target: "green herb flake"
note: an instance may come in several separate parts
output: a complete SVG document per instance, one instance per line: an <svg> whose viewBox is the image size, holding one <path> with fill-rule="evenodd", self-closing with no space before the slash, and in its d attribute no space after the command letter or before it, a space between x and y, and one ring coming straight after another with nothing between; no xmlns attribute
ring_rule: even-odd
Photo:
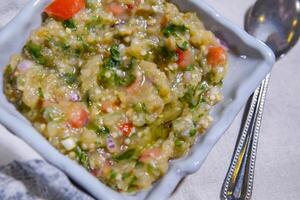
<svg viewBox="0 0 300 200"><path fill-rule="evenodd" d="M198 85L198 89L202 92L206 91L209 87L208 83L204 81L203 83L202 81L202 83Z"/></svg>
<svg viewBox="0 0 300 200"><path fill-rule="evenodd" d="M137 181L138 180L136 176L133 176L129 183L129 186L132 187L136 185Z"/></svg>
<svg viewBox="0 0 300 200"><path fill-rule="evenodd" d="M87 169L90 170L89 159L88 154L78 146L77 145L75 152L78 162L82 165Z"/></svg>
<svg viewBox="0 0 300 200"><path fill-rule="evenodd" d="M171 61L176 62L178 59L176 51L171 51L167 48L165 44L161 44L163 45L157 46L159 47L154 50L156 58L156 59L159 63L163 63Z"/></svg>
<svg viewBox="0 0 300 200"><path fill-rule="evenodd" d="M187 85L187 89L183 97L180 98L180 100L185 102L190 106L188 107L193 108L197 106L198 102L197 103L197 98L195 98L195 91L194 86L193 88L190 84L188 87Z"/></svg>
<svg viewBox="0 0 300 200"><path fill-rule="evenodd" d="M185 41L181 44L177 44L178 48L179 48L184 51L188 49L189 45L190 44L186 41Z"/></svg>
<svg viewBox="0 0 300 200"><path fill-rule="evenodd" d="M110 174L109 178L112 180L116 178L117 174L113 169Z"/></svg>
<svg viewBox="0 0 300 200"><path fill-rule="evenodd" d="M5 80L6 80L8 84L13 85L15 85L17 81L17 78L14 74L14 73L16 69L13 69L11 65L8 65L5 70L4 74Z"/></svg>
<svg viewBox="0 0 300 200"><path fill-rule="evenodd" d="M12 65L8 65L5 70L4 75L4 76L8 76L12 74L14 71L11 66Z"/></svg>
<svg viewBox="0 0 300 200"><path fill-rule="evenodd" d="M31 41L30 41L25 45L24 49L27 54L33 59L34 59L35 62L42 65L46 63L46 59L45 58L42 54L42 47L40 45L36 44Z"/></svg>
<svg viewBox="0 0 300 200"><path fill-rule="evenodd" d="M77 84L78 82L76 74L70 73L64 73L62 76L65 82L69 85Z"/></svg>
<svg viewBox="0 0 300 200"><path fill-rule="evenodd" d="M131 176L131 173L128 173L126 172L122 174L122 179L125 180Z"/></svg>
<svg viewBox="0 0 300 200"><path fill-rule="evenodd" d="M186 69L186 71L193 71L195 68L196 67L192 64L188 65L188 67Z"/></svg>
<svg viewBox="0 0 300 200"><path fill-rule="evenodd" d="M187 103L191 109L192 109L198 106L199 103L201 103L205 102L205 93L209 88L209 87L208 83L204 81L205 82L202 82L195 87L191 86L192 85L187 86L187 89L183 97L180 98L180 100Z"/></svg>
<svg viewBox="0 0 300 200"><path fill-rule="evenodd" d="M185 142L184 141L177 139L175 141L175 146L178 147L183 146L181 145Z"/></svg>
<svg viewBox="0 0 300 200"><path fill-rule="evenodd" d="M163 33L165 37L168 37L172 35L176 35L177 33L184 34L188 29L183 25L170 24L163 29Z"/></svg>
<svg viewBox="0 0 300 200"><path fill-rule="evenodd" d="M109 57L105 59L103 66L100 67L100 72L98 78L99 82L105 87L126 86L128 86L132 84L136 79L136 78L133 74L133 70L135 65L136 65L135 59L132 59L128 65L126 66L122 66L121 59L121 54L119 50L119 46L117 45L112 45L110 49L110 55ZM118 75L117 70L123 71L121 72L125 74L122 76Z"/></svg>
<svg viewBox="0 0 300 200"><path fill-rule="evenodd" d="M97 135L106 135L110 133L110 131L108 127L104 126L99 127L96 123L91 122L91 124L90 122L87 126L87 129L94 131Z"/></svg>
<svg viewBox="0 0 300 200"><path fill-rule="evenodd" d="M113 45L110 50L111 55L112 59L116 60L117 61L121 60L120 59L120 54L118 45Z"/></svg>
<svg viewBox="0 0 300 200"><path fill-rule="evenodd" d="M38 95L40 99L44 99L44 94L41 87L39 87L38 90Z"/></svg>
<svg viewBox="0 0 300 200"><path fill-rule="evenodd" d="M116 160L127 160L132 158L135 153L135 149L130 149L121 154L115 157Z"/></svg>
<svg viewBox="0 0 300 200"><path fill-rule="evenodd" d="M112 45L110 49L110 54L111 54L106 60L104 64L104 67L109 69L116 68L120 68L121 64L121 58L118 45Z"/></svg>
<svg viewBox="0 0 300 200"><path fill-rule="evenodd" d="M190 130L189 133L190 136L193 137L196 135L197 131L194 127L193 129Z"/></svg>
<svg viewBox="0 0 300 200"><path fill-rule="evenodd" d="M88 93L87 91L83 97L83 102L89 107L91 107L93 104L93 102L90 95L90 94L89 90Z"/></svg>
<svg viewBox="0 0 300 200"><path fill-rule="evenodd" d="M77 27L75 23L72 19L67 20L63 21L63 26L66 28L68 28L72 30L76 30L77 28Z"/></svg>
<svg viewBox="0 0 300 200"><path fill-rule="evenodd" d="M128 73L125 77L120 77L116 75L115 76L114 78L116 85L121 86L128 86L132 84L136 79L136 78L132 73Z"/></svg>
<svg viewBox="0 0 300 200"><path fill-rule="evenodd" d="M138 112L139 113L147 113L148 112L146 107L145 103L138 103L133 106L134 111Z"/></svg>
<svg viewBox="0 0 300 200"><path fill-rule="evenodd" d="M110 131L108 127L104 126L103 126L99 128L99 132L103 134L107 134L106 135L110 133Z"/></svg>

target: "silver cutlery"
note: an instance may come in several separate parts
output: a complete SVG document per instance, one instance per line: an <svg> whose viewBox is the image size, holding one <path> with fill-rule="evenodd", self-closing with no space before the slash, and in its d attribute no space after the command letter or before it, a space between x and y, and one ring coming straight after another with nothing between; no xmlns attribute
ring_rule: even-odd
<svg viewBox="0 0 300 200"><path fill-rule="evenodd" d="M239 136L236 145L230 166L223 184L220 196L222 200L247 200L251 199L254 177L255 162L259 135L263 114L265 100L268 86L270 79L270 74L268 74L266 78L261 84L250 98L245 109ZM300 0L259 0L247 11L245 18L245 30L258 39L266 43L273 51L277 59L278 60L290 50L296 44L299 39L300 31Z"/></svg>

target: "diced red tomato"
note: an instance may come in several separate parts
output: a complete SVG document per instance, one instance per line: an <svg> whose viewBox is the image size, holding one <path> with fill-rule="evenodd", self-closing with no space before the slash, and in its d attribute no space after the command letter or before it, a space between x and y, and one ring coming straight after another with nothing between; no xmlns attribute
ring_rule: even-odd
<svg viewBox="0 0 300 200"><path fill-rule="evenodd" d="M91 170L91 174L96 177L98 177L101 171L99 168L96 168Z"/></svg>
<svg viewBox="0 0 300 200"><path fill-rule="evenodd" d="M146 162L154 158L157 158L161 156L161 149L157 147L157 148L148 149L144 151L141 155L139 159L139 161L144 162Z"/></svg>
<svg viewBox="0 0 300 200"><path fill-rule="evenodd" d="M113 2L109 4L108 3L107 10L110 12L115 16L119 17L124 16L127 12L127 8L118 3L114 2Z"/></svg>
<svg viewBox="0 0 300 200"><path fill-rule="evenodd" d="M191 64L192 56L192 52L188 49L184 51L178 48L176 51L178 58L177 63L180 68L185 68Z"/></svg>
<svg viewBox="0 0 300 200"><path fill-rule="evenodd" d="M135 8L135 4L127 4L127 6L129 10L133 10Z"/></svg>
<svg viewBox="0 0 300 200"><path fill-rule="evenodd" d="M128 10L132 10L138 7L141 2L140 0L135 0L134 3L128 4L126 4L128 9Z"/></svg>
<svg viewBox="0 0 300 200"><path fill-rule="evenodd" d="M221 65L225 63L226 61L226 52L224 48L220 46L212 46L214 47L210 47L208 50L207 60L208 64L212 65L213 66Z"/></svg>
<svg viewBox="0 0 300 200"><path fill-rule="evenodd" d="M133 126L132 122L127 122L129 123L120 124L119 126L119 130L122 132L123 136L127 137L131 134L133 127Z"/></svg>
<svg viewBox="0 0 300 200"><path fill-rule="evenodd" d="M68 113L68 123L74 128L81 128L85 126L88 122L89 118L88 112L81 106L78 104L74 104L71 108Z"/></svg>
<svg viewBox="0 0 300 200"><path fill-rule="evenodd" d="M69 19L82 9L85 8L85 0L54 0L45 10L46 13L50 16L57 18L61 20L65 20Z"/></svg>

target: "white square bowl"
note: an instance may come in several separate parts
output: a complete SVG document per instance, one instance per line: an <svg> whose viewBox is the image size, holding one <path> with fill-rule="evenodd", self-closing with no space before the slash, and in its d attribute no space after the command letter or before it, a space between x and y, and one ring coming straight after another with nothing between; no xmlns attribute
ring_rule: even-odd
<svg viewBox="0 0 300 200"><path fill-rule="evenodd" d="M97 199L110 200L139 200L143 199L154 200L167 199L171 194L183 177L198 170L214 145L220 138L229 126L245 103L247 99L271 69L275 61L274 55L270 49L262 43L256 40L245 32L225 19L217 12L203 1L199 0L172 0L183 11L191 11L196 12L204 23L207 29L212 31L229 46L230 51L229 62L229 71L224 83L223 93L225 99L213 109L212 114L215 120L212 126L205 135L198 139L187 156L178 160L170 161L170 167L167 173L148 190L140 192L135 195L128 195L119 193L109 188L94 177L83 168L73 161L61 154L44 139L31 125L7 100L3 92L3 69L12 54L20 52L32 30L40 26L41 22L41 13L46 6L52 0L33 0L5 27L0 32L0 66L2 67L0 71L0 122L22 139L42 155L48 161L63 171L72 179Z"/></svg>

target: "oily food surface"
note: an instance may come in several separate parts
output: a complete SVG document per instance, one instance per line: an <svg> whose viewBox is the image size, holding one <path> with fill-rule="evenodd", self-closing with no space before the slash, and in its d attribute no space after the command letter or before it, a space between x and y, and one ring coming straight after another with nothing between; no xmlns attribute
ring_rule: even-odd
<svg viewBox="0 0 300 200"><path fill-rule="evenodd" d="M4 90L7 97L32 123L37 130L54 146L62 153L78 162L103 182L118 191L133 192L148 188L168 170L168 160L183 156L187 153L197 136L205 131L213 121L209 112L214 105L222 99L220 88L227 69L227 59L226 52L212 33L204 28L203 24L194 13L181 13L176 6L163 0L120 0L116 1L106 0L77 0L75 5L68 1L57 0L45 10L47 14L41 27L34 31L25 45L21 54L12 56L4 75ZM62 4L66 9L60 9Z"/></svg>

